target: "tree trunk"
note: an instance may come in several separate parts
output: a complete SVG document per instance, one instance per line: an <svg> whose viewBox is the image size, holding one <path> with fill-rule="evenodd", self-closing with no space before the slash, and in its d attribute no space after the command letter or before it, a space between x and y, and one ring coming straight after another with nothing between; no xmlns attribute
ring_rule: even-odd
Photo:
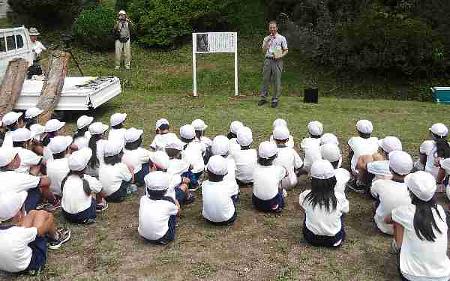
<svg viewBox="0 0 450 281"><path fill-rule="evenodd" d="M52 54L49 69L48 78L45 82L42 91L41 95L36 106L44 111L40 117L40 122L43 123L51 119L52 114L54 109L58 103L64 84L64 80L67 73L70 54L66 52L60 51L56 51Z"/></svg>
<svg viewBox="0 0 450 281"><path fill-rule="evenodd" d="M28 64L27 60L20 58L10 60L0 88L0 116L2 116L12 110L13 110L14 106L22 91L23 85L27 74Z"/></svg>

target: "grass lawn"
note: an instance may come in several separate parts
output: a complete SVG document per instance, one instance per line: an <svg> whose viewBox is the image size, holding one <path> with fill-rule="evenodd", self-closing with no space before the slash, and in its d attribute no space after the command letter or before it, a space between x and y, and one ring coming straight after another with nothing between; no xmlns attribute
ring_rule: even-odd
<svg viewBox="0 0 450 281"><path fill-rule="evenodd" d="M72 240L59 250L49 252L48 266L40 277L19 276L18 280L62 279L71 280L326 280L398 280L394 255L389 253L390 238L377 232L372 220L373 202L364 195L349 193L350 211L345 220L348 237L344 246L337 251L310 247L302 240L301 231L303 217L298 208L298 194L308 186L307 177L301 177L299 187L289 192L285 211L279 215L269 215L256 212L251 208L251 190L242 190L237 222L232 227L212 227L202 220L200 193L195 204L183 208L178 224L176 241L164 248L146 244L138 237L138 194L121 204L111 204L109 209L98 217L96 225L86 226L68 225L73 233ZM343 150L347 139L354 133L355 122L362 117L373 121L376 136L396 135L401 139L406 150L415 155L421 142L427 138L427 130L433 122L449 123L450 107L429 103L375 99L354 99L350 96L372 97L383 96L387 92L414 92L414 86L393 82L387 84L364 81L363 76L355 85L336 80L335 74L324 72L319 69L315 73L320 81L320 91L325 94L317 105L303 104L300 95L313 68L293 50L285 60L283 96L277 109L256 106L257 94L261 80L262 55L258 49L259 43L246 40L246 44L256 47L240 49L240 97L233 97L233 59L231 55L217 55L201 56L199 63L199 98L192 98L192 60L189 46L170 52L149 51L133 47L133 71L113 71L113 54L100 54L75 51L85 72L90 75L118 75L122 80L124 91L120 96L94 112L96 119L108 122L110 114L118 111L128 113L127 127L145 128L145 146L152 141L155 121L162 117L168 118L177 133L180 126L201 117L209 124L208 135L226 134L230 121L240 120L253 129L255 145L270 135L272 121L278 117L286 119L298 145L305 134L308 121L316 119L324 123L325 131L334 133L339 137ZM11 280L14 276L0 274L0 278ZM77 75L76 69L71 66L70 75ZM65 224L64 220L57 214L59 223Z"/></svg>

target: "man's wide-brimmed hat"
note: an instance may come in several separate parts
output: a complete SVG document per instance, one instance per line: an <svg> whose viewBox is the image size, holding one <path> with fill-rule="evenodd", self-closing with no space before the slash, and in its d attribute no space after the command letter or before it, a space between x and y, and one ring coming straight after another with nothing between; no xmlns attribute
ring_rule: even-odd
<svg viewBox="0 0 450 281"><path fill-rule="evenodd" d="M40 35L39 30L38 32L37 28L31 27L29 30L29 35L32 36L36 36Z"/></svg>

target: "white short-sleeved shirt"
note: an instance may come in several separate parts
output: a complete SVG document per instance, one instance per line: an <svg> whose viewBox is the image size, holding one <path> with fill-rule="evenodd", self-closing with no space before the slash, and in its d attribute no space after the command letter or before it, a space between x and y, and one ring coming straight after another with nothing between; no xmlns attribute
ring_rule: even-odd
<svg viewBox="0 0 450 281"><path fill-rule="evenodd" d="M165 151L165 149L168 143L177 139L179 138L173 133L168 133L164 134L156 134L150 146L153 149L157 151Z"/></svg>
<svg viewBox="0 0 450 281"><path fill-rule="evenodd" d="M286 176L286 171L283 167L276 165L264 166L257 164L254 171L253 178L254 178L253 193L258 199L263 200L269 200L274 198L278 194L282 179Z"/></svg>
<svg viewBox="0 0 450 281"><path fill-rule="evenodd" d="M268 37L269 37L268 46L267 45L268 48L265 56L270 58L274 56L274 53L280 50L284 50L288 49L287 42L286 38L283 36L277 33L273 39L272 36L267 36L265 39ZM263 48L264 46L264 41L263 43Z"/></svg>
<svg viewBox="0 0 450 281"><path fill-rule="evenodd" d="M291 135L289 135L289 138L287 142L286 141L286 146L290 148L294 148L295 146L294 137ZM270 142L275 142L273 138L273 135L271 135L269 139Z"/></svg>
<svg viewBox="0 0 450 281"><path fill-rule="evenodd" d="M326 208L317 205L313 207L309 200L305 199L307 195L312 191L310 190L306 190L299 195L299 203L305 211L306 221L306 227L312 232L316 235L327 236L334 236L340 231L342 227L341 216L345 213L349 213L349 204L348 200L339 193L335 192L335 194L337 201L337 205L336 209L331 211L327 211Z"/></svg>
<svg viewBox="0 0 450 281"><path fill-rule="evenodd" d="M73 143L75 145L80 149L85 148L89 146L89 142L91 135L89 131L86 131L84 135L85 136L79 136L81 137L74 138Z"/></svg>
<svg viewBox="0 0 450 281"><path fill-rule="evenodd" d="M296 169L300 169L303 165L303 162L298 153L292 148L287 147L278 147L278 156L274 159L274 164L281 166L285 168L287 172L287 177L283 179L282 184L282 188L288 188L296 186L298 181L297 176L295 172Z"/></svg>
<svg viewBox="0 0 450 281"><path fill-rule="evenodd" d="M204 161L203 158L203 148L204 148L200 143L196 142L189 142L182 153L182 157L185 161L191 165L192 165L192 172L194 173L198 173L203 171L205 167Z"/></svg>
<svg viewBox="0 0 450 281"><path fill-rule="evenodd" d="M67 179L63 188L62 196L61 205L64 211L71 214L76 214L86 210L91 206L92 200L92 195L89 195L84 192L82 179L76 175L70 175ZM102 189L100 181L95 178L88 175L84 175L84 179L88 182L90 188L93 193L99 193Z"/></svg>
<svg viewBox="0 0 450 281"><path fill-rule="evenodd" d="M6 171L4 172L0 172L0 181L1 185L0 192L5 191L19 192L24 191L38 187L40 181L40 177L39 177L24 173L20 173L15 171Z"/></svg>
<svg viewBox="0 0 450 281"><path fill-rule="evenodd" d="M358 137L353 137L349 139L348 144L351 149L353 152L353 156L351 160L351 168L353 172L356 172L356 165L358 160L361 155L371 155L377 152L379 147L378 142L378 138L374 137L372 137L365 139L361 137L357 136Z"/></svg>
<svg viewBox="0 0 450 281"><path fill-rule="evenodd" d="M102 163L99 168L99 179L101 184L103 188L103 192L108 196L119 190L121 185L123 181L128 182L132 180L132 175L127 166L123 163L118 163L114 165L110 165Z"/></svg>
<svg viewBox="0 0 450 281"><path fill-rule="evenodd" d="M30 167L34 166L39 165L42 159L42 157L37 155L37 154L30 150L20 147L16 147L18 148L15 148L21 160L20 167L14 171L25 173L29 173L30 169Z"/></svg>
<svg viewBox="0 0 450 281"><path fill-rule="evenodd" d="M62 181L68 174L70 172L68 158L63 158L61 159L57 159L48 161L47 164L47 176L49 177L50 181L50 189L54 194L61 195L61 185Z"/></svg>
<svg viewBox="0 0 450 281"><path fill-rule="evenodd" d="M231 155L236 153L237 151L241 150L241 147L237 140L237 138L233 138L229 139L229 150Z"/></svg>
<svg viewBox="0 0 450 281"><path fill-rule="evenodd" d="M301 143L300 145L303 151L304 155L304 169L308 171L314 162L314 161L322 159L320 148L320 138L314 138L308 137L310 138L304 138Z"/></svg>
<svg viewBox="0 0 450 281"><path fill-rule="evenodd" d="M338 168L336 169L335 170L335 175L337 183L336 184L335 188L335 192L339 193L345 197L345 190L347 182L349 181L351 177L350 172L343 168Z"/></svg>
<svg viewBox="0 0 450 281"><path fill-rule="evenodd" d="M409 192L405 183L401 183L390 180L386 180L380 179L373 182L370 190L372 195L379 200L379 204L374 217L374 220L380 230L384 233L388 234L393 235L393 226L384 222L385 217L391 214L392 210L398 207L403 205L407 205L411 203Z"/></svg>
<svg viewBox="0 0 450 281"><path fill-rule="evenodd" d="M28 228L22 227L15 226L0 231L0 270L13 273L21 272L28 268L32 257L32 249L27 245L35 240L38 233L35 227Z"/></svg>
<svg viewBox="0 0 450 281"><path fill-rule="evenodd" d="M436 238L434 242L419 239L416 234L413 222L416 208L415 205L410 204L395 208L392 212L392 219L404 227L403 241L400 252L400 269L402 273L408 280L415 281L446 281L450 279L450 261L447 255L447 235L448 227L446 223L446 215L443 208L439 205L437 206L441 219L439 217L435 209L432 210L434 219L441 233L434 230Z"/></svg>
<svg viewBox="0 0 450 281"><path fill-rule="evenodd" d="M234 194L233 193L233 187L230 183L225 181L217 182L206 181L202 183L202 201L203 205L202 212L203 217L210 221L215 222L223 222L227 221L232 218L235 212L235 207L231 198Z"/></svg>
<svg viewBox="0 0 450 281"><path fill-rule="evenodd" d="M438 167L435 162L436 162L437 154L437 148L435 144L434 147L428 152L427 156L427 160L425 164L425 171L431 174L436 178L437 178L439 169L439 165Z"/></svg>
<svg viewBox="0 0 450 281"><path fill-rule="evenodd" d="M126 163L134 167L134 172L135 174L139 172L142 168L142 164L146 163L150 163L149 162L152 152L149 151L149 150L139 147L138 148L134 150L130 150L124 149L124 154L122 160L123 163Z"/></svg>
<svg viewBox="0 0 450 281"><path fill-rule="evenodd" d="M12 131L7 131L5 134L3 142L2 147L13 147Z"/></svg>
<svg viewBox="0 0 450 281"><path fill-rule="evenodd" d="M36 40L35 42L32 42L32 49L34 53L34 60L35 60L39 57L42 52L46 50L46 48L40 41Z"/></svg>
<svg viewBox="0 0 450 281"><path fill-rule="evenodd" d="M146 196L142 196L140 200L139 217L139 224L138 231L141 236L149 240L157 240L163 237L167 233L168 229L168 224L170 216L178 214L178 209L175 204L166 200L153 200Z"/></svg>
<svg viewBox="0 0 450 281"><path fill-rule="evenodd" d="M117 129L111 128L109 131L108 135L108 139L109 141L114 140L122 141L125 145L125 137L126 129L124 128Z"/></svg>
<svg viewBox="0 0 450 281"><path fill-rule="evenodd" d="M177 199L176 197L176 193L175 189L182 183L182 179L180 175L174 174L166 173L170 176L169 187L166 192L166 196L170 197L175 200ZM150 171L151 174L154 171ZM147 189L145 189L146 191L146 195L147 193Z"/></svg>
<svg viewBox="0 0 450 281"><path fill-rule="evenodd" d="M231 156L227 156L229 157L225 158L227 162L227 168L228 172L225 176L223 180L229 182L233 189L232 193L235 195L239 194L239 187L236 181L236 165L234 160Z"/></svg>
<svg viewBox="0 0 450 281"><path fill-rule="evenodd" d="M53 160L53 155L51 151L48 147L49 146L44 146L43 151L43 158L45 162L52 160Z"/></svg>
<svg viewBox="0 0 450 281"><path fill-rule="evenodd" d="M235 161L236 169L236 179L242 182L247 183L253 182L253 175L257 162L257 151L254 149L247 149L243 150L240 150L234 153L232 156Z"/></svg>
<svg viewBox="0 0 450 281"><path fill-rule="evenodd" d="M181 159L171 159L170 158L168 167L167 172L172 175L177 175L181 176L183 173L188 172L190 165L185 161Z"/></svg>
<svg viewBox="0 0 450 281"><path fill-rule="evenodd" d="M206 151L206 150L212 146L212 140L209 138L205 136L201 136L199 140L196 136L194 142L201 144L202 148L202 151L204 155Z"/></svg>

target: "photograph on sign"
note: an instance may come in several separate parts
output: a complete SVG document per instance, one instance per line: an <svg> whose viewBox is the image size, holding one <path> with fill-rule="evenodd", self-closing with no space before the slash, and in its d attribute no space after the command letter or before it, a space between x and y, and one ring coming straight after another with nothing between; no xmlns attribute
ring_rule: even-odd
<svg viewBox="0 0 450 281"><path fill-rule="evenodd" d="M209 52L209 41L208 34L206 33L202 34L197 34L196 38L197 40L197 52Z"/></svg>

